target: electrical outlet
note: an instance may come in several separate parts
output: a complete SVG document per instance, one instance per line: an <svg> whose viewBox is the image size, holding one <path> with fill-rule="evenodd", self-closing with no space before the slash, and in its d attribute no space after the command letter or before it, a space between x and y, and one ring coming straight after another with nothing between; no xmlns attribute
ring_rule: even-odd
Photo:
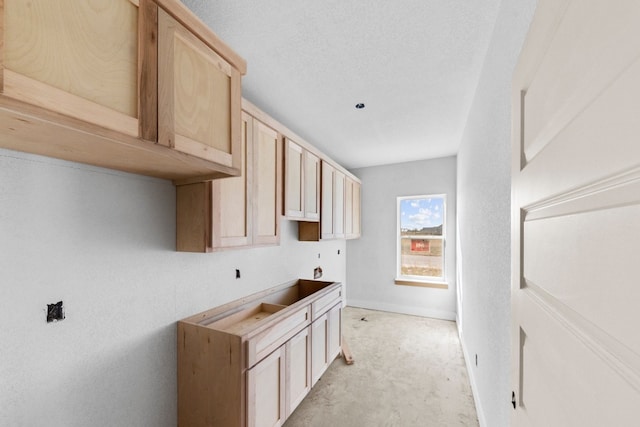
<svg viewBox="0 0 640 427"><path fill-rule="evenodd" d="M64 312L63 301L59 301L58 303L52 304L47 304L47 315L46 319L47 323L55 322L63 320L65 317Z"/></svg>

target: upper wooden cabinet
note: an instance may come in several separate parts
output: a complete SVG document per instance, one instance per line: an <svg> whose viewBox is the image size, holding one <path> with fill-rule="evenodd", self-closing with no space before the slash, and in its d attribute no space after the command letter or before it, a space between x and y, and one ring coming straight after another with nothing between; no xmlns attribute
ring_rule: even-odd
<svg viewBox="0 0 640 427"><path fill-rule="evenodd" d="M299 223L299 241L312 241L348 238L352 239L360 237L360 183L340 170L335 166L323 160L321 167L321 210L320 223L303 221Z"/></svg>
<svg viewBox="0 0 640 427"><path fill-rule="evenodd" d="M158 41L159 143L185 153L211 161L230 168L239 168L241 160L240 151L241 80L240 72L165 11L160 8L158 18Z"/></svg>
<svg viewBox="0 0 640 427"><path fill-rule="evenodd" d="M289 219L304 221L319 221L320 215L320 158L293 141L287 138L286 140L285 171L285 216Z"/></svg>
<svg viewBox="0 0 640 427"><path fill-rule="evenodd" d="M275 244L279 243L280 230L282 182L282 144L279 133L244 111L241 120L241 149L242 155L241 176L212 181L177 186L177 251L208 252L226 248ZM255 111L255 107L245 102L249 111Z"/></svg>
<svg viewBox="0 0 640 427"><path fill-rule="evenodd" d="M4 19L0 29L0 130L0 147L179 181L238 175L240 164L240 75L245 72L246 64L185 7L178 0L95 0L91 1L5 0L0 3L0 15ZM196 91L202 101L195 106L191 95ZM163 104L158 117L159 88ZM158 81L159 63L162 70Z"/></svg>

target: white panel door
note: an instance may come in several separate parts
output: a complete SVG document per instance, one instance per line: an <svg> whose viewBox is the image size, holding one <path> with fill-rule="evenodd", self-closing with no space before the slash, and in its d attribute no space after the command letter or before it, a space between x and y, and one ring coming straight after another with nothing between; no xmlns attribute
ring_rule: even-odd
<svg viewBox="0 0 640 427"><path fill-rule="evenodd" d="M540 0L513 81L513 188L512 345L512 425L553 427L640 426L640 274L640 74L640 0Z"/></svg>

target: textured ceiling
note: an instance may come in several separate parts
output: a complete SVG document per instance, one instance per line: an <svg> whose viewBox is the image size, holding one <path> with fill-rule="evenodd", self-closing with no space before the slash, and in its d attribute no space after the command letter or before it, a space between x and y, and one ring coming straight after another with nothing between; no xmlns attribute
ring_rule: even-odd
<svg viewBox="0 0 640 427"><path fill-rule="evenodd" d="M352 168L447 156L456 153L474 94L499 8L500 0L398 0L394 1L336 0L183 0L186 5L247 61L248 71L243 80L243 95L259 107L347 168ZM357 111L355 105L361 102L367 106Z"/></svg>

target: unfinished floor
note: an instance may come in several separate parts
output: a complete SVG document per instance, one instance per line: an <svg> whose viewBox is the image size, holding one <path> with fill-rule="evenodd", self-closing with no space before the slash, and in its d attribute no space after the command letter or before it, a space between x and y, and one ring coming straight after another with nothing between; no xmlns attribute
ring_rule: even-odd
<svg viewBox="0 0 640 427"><path fill-rule="evenodd" d="M470 427L478 426L477 416L455 323L447 321L348 307L343 312L343 332L356 362L352 365L346 365L342 358L337 358L305 399L286 422L283 427L368 427L397 426L401 427L458 426Z"/></svg>

